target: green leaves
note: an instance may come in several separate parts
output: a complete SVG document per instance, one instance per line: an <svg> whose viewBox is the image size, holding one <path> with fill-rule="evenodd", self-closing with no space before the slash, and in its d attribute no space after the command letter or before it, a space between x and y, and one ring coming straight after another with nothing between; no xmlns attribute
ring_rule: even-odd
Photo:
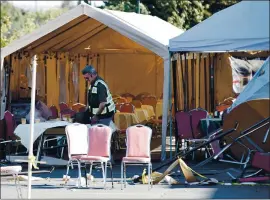
<svg viewBox="0 0 270 200"><path fill-rule="evenodd" d="M21 9L15 7L11 4L8 2L1 2L1 48L7 46L8 44L24 35L29 33L36 29L50 20L55 18L62 14L64 12L69 8L53 9L44 11L36 12L26 12Z"/></svg>
<svg viewBox="0 0 270 200"><path fill-rule="evenodd" d="M168 1L160 0L141 0L140 8L142 14L147 14L151 15L156 16L182 29L186 30L190 28L199 23L210 16L214 13L226 8L236 3L240 2L240 0L179 0L172 0ZM113 10L118 10L128 12L136 12L137 0L111 0L105 3L105 8Z"/></svg>

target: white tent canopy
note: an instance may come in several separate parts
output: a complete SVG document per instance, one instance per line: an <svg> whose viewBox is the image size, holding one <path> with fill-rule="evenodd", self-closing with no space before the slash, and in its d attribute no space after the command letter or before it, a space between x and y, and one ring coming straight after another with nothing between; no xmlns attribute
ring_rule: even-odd
<svg viewBox="0 0 270 200"><path fill-rule="evenodd" d="M170 65L168 45L170 39L184 32L183 31L172 25L156 17L141 14L118 12L120 11L103 10L83 3L75 8L55 19L42 26L33 32L15 41L11 44L1 49L1 59L17 51L33 49L31 53L35 54L35 48L33 48L39 39L43 38L43 40L49 35L55 34L58 37L57 32L58 30L72 21L81 17L87 17L95 20L110 28L149 50L161 57L164 61L164 74L163 97L163 114L164 112L162 123L162 158L165 157L167 117L166 113L168 112L170 69ZM79 40L75 34L63 40L73 40L72 42ZM1 101L1 105L5 102L3 94ZM3 72L3 64L1 64L1 72ZM99 30L93 30L93 31L98 33ZM92 29L88 34L92 34ZM56 45L60 41L55 41ZM44 51L47 49L41 47ZM90 27L82 27L86 29ZM3 88L1 85L1 89L3 92ZM70 30L73 27L69 27ZM60 48L59 50L64 50ZM98 27L94 28L98 29Z"/></svg>
<svg viewBox="0 0 270 200"><path fill-rule="evenodd" d="M243 1L217 13L209 18L198 24L181 35L171 39L169 44L171 52L187 51L198 52L214 52L237 51L246 51L269 50L269 5L269 1Z"/></svg>
<svg viewBox="0 0 270 200"><path fill-rule="evenodd" d="M268 58L263 65L256 73L252 79L247 85L243 91L240 94L230 108L228 108L228 112L229 112L240 104L251 100L260 99L268 99L270 98L269 93L269 61L270 57L268 57Z"/></svg>

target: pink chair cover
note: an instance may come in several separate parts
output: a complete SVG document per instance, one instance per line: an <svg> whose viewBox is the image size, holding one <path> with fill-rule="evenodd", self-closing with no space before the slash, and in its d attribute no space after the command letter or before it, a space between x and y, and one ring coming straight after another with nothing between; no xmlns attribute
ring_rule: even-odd
<svg viewBox="0 0 270 200"><path fill-rule="evenodd" d="M189 113L182 111L180 111L176 113L175 116L176 121L178 130L178 135L180 139L193 139L192 130L190 123L190 117Z"/></svg>

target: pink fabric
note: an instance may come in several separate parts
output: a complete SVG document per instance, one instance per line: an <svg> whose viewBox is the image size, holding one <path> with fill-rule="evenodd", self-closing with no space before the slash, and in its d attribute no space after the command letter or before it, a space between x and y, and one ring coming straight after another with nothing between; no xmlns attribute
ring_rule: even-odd
<svg viewBox="0 0 270 200"><path fill-rule="evenodd" d="M201 134L200 128L199 124L200 126L200 121L201 119L205 119L207 116L207 111L201 110L192 110L191 112L190 110L191 120L191 126L193 131L194 139L198 139L203 137L203 134Z"/></svg>
<svg viewBox="0 0 270 200"><path fill-rule="evenodd" d="M10 113L12 112L6 111L4 115L4 117L6 124L6 137L2 139L6 139L7 140L16 138L15 134L14 136L14 131L16 127L16 124L13 114Z"/></svg>
<svg viewBox="0 0 270 200"><path fill-rule="evenodd" d="M58 111L56 107L57 106L52 105L54 106L51 106L50 108L52 115L52 119L54 119L58 118Z"/></svg>
<svg viewBox="0 0 270 200"><path fill-rule="evenodd" d="M120 108L120 112L133 113L135 112L135 109L134 105L133 105L129 103L125 103L121 105Z"/></svg>
<svg viewBox="0 0 270 200"><path fill-rule="evenodd" d="M179 139L194 139L192 133L192 129L190 123L190 117L189 113L183 112L184 111L180 111L175 114L176 124L177 122L178 133Z"/></svg>
<svg viewBox="0 0 270 200"><path fill-rule="evenodd" d="M270 153L266 153L256 152L253 157L252 162L252 166L257 168L262 169L268 172L270 172Z"/></svg>
<svg viewBox="0 0 270 200"><path fill-rule="evenodd" d="M88 138L89 143L88 156L93 156L110 157L110 153L111 139L112 131L110 127L103 125L96 125L94 126L93 126L89 129Z"/></svg>
<svg viewBox="0 0 270 200"><path fill-rule="evenodd" d="M80 155L86 155L88 151L88 141L87 143L88 135L88 129L86 125L82 124L74 123L75 124L68 125L66 128L66 132L68 144L68 148L69 158L72 158L73 155L77 156Z"/></svg>
<svg viewBox="0 0 270 200"><path fill-rule="evenodd" d="M150 158L150 145L152 132L151 129L145 126L140 125L136 125L136 126L129 127L127 130L127 157L141 157Z"/></svg>
<svg viewBox="0 0 270 200"><path fill-rule="evenodd" d="M270 177L268 176L264 176L262 177L253 177L243 178L239 178L239 182L252 182L265 181L269 181L270 179Z"/></svg>
<svg viewBox="0 0 270 200"><path fill-rule="evenodd" d="M38 101L36 105L36 109L40 111L41 117L45 119L46 120L48 120L50 116L51 117L52 116L52 112L51 111L42 101Z"/></svg>
<svg viewBox="0 0 270 200"><path fill-rule="evenodd" d="M107 162L111 159L108 157L94 156L82 156L80 159L80 160L85 161L96 161L103 162Z"/></svg>
<svg viewBox="0 0 270 200"><path fill-rule="evenodd" d="M131 162L138 163L146 163L150 162L150 158L140 157L123 157L123 162L129 162L133 163Z"/></svg>
<svg viewBox="0 0 270 200"><path fill-rule="evenodd" d="M74 117L76 113L76 112L68 108L69 109L63 110L60 112L61 116L66 115L71 115L69 116Z"/></svg>
<svg viewBox="0 0 270 200"><path fill-rule="evenodd" d="M60 112L65 111L63 110L69 109L68 105L65 103L63 102L59 104L60 110Z"/></svg>

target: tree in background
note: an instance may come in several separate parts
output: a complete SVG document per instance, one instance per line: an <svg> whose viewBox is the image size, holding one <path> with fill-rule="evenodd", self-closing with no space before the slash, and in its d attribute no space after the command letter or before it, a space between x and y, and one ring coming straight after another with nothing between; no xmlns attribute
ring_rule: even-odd
<svg viewBox="0 0 270 200"><path fill-rule="evenodd" d="M194 26L215 13L232 5L241 1L242 0L169 0L167 1L163 0L140 0L140 13L156 16L182 29L186 30ZM61 8L57 8L44 11L32 12L27 12L14 6L8 2L1 1L1 48L7 45L14 40L32 31L48 21L57 17L73 7L72 3L69 1L63 1ZM110 0L103 2L106 4L102 8L127 12L137 12L138 7L137 4L137 0ZM89 0L82 0L86 3L89 3ZM78 0L78 5L83 1Z"/></svg>
<svg viewBox="0 0 270 200"><path fill-rule="evenodd" d="M199 23L210 16L214 13L226 8L236 3L240 2L240 0L179 0L172 0L168 1L162 0L140 0L140 9L142 10L141 14L149 14L160 18L182 29L186 30L190 28ZM137 0L110 0L106 2L104 8L114 10L118 10L128 12L136 12Z"/></svg>
<svg viewBox="0 0 270 200"><path fill-rule="evenodd" d="M31 32L49 21L57 17L68 10L68 8L50 9L50 10L34 12L26 12L23 10L14 6L8 2L1 2L1 48L7 45L13 41L26 34Z"/></svg>

